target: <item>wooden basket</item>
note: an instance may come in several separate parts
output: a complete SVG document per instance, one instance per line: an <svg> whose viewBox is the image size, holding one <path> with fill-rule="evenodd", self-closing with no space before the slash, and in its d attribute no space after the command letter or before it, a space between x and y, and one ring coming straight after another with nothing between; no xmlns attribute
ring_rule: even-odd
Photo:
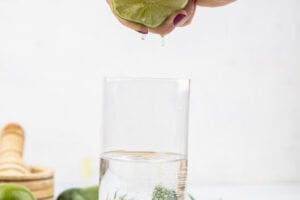
<svg viewBox="0 0 300 200"><path fill-rule="evenodd" d="M20 184L28 188L33 194L37 200L52 200L54 195L54 171L50 169L43 167L31 166L26 164L23 160L23 151L24 145L25 135L23 130L21 126L17 124L12 123L5 126L0 135L0 183L11 183Z"/></svg>
<svg viewBox="0 0 300 200"><path fill-rule="evenodd" d="M0 178L0 183L11 183L20 184L28 188L34 195L38 200L53 200L54 192L54 174L53 170L47 168L41 167L32 166L31 168L31 172L30 174L22 175L1 175Z"/></svg>

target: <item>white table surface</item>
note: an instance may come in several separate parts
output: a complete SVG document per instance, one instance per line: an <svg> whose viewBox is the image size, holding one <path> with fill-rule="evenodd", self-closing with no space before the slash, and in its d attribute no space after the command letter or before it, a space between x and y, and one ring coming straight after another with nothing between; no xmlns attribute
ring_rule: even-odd
<svg viewBox="0 0 300 200"><path fill-rule="evenodd" d="M277 185L245 186L238 185L224 186L190 186L189 192L194 195L196 200L300 200L300 184L298 185Z"/></svg>
<svg viewBox="0 0 300 200"><path fill-rule="evenodd" d="M196 200L300 200L300 184L295 184L293 185L258 185L260 186L254 185L221 185L217 186L197 185L192 185L188 186L188 192L194 196ZM62 191L71 187L57 184L55 190L56 195Z"/></svg>

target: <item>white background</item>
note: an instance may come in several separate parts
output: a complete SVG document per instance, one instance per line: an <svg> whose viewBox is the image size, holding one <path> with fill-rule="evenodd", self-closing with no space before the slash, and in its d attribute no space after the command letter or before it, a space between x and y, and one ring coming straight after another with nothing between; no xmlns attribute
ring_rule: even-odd
<svg viewBox="0 0 300 200"><path fill-rule="evenodd" d="M120 25L110 11L104 0L0 0L0 127L11 121L19 122L26 131L26 140L25 159L27 163L50 166L56 170L56 183L72 186L94 184L98 183L98 159L100 146L102 77L107 76L169 77L188 77L192 79L191 109L190 115L189 178L191 184L244 184L262 184L293 183L300 182L300 14L300 2L296 0L259 0L239 1L229 6L211 9L199 7L193 23L188 27L178 29L165 38L165 47L160 47L161 39L155 35L149 35L146 41L142 41L139 34Z"/></svg>

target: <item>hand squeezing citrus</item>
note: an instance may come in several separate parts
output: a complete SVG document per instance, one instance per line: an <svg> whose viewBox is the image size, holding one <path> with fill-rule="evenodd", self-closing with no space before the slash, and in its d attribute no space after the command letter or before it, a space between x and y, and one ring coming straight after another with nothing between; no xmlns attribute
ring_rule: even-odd
<svg viewBox="0 0 300 200"><path fill-rule="evenodd" d="M144 25L149 28L156 28L162 25L166 20L169 17L174 13L185 8L187 5L189 0L112 0L112 7L115 14L121 18L129 21Z"/></svg>
<svg viewBox="0 0 300 200"><path fill-rule="evenodd" d="M191 23L193 19L197 5L200 6L211 7L222 6L230 3L236 0L106 0L114 14L121 23L129 28L144 34L150 32L162 35L163 36L173 31L176 27L180 27L185 26Z"/></svg>

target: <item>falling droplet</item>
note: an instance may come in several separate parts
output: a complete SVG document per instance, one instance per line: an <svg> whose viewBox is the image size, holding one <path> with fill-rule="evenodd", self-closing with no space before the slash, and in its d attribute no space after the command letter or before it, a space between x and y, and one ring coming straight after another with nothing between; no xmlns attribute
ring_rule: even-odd
<svg viewBox="0 0 300 200"><path fill-rule="evenodd" d="M161 46L164 47L165 45L165 36L163 35L161 35Z"/></svg>
<svg viewBox="0 0 300 200"><path fill-rule="evenodd" d="M141 34L141 38L142 40L146 40L147 36L147 34Z"/></svg>

